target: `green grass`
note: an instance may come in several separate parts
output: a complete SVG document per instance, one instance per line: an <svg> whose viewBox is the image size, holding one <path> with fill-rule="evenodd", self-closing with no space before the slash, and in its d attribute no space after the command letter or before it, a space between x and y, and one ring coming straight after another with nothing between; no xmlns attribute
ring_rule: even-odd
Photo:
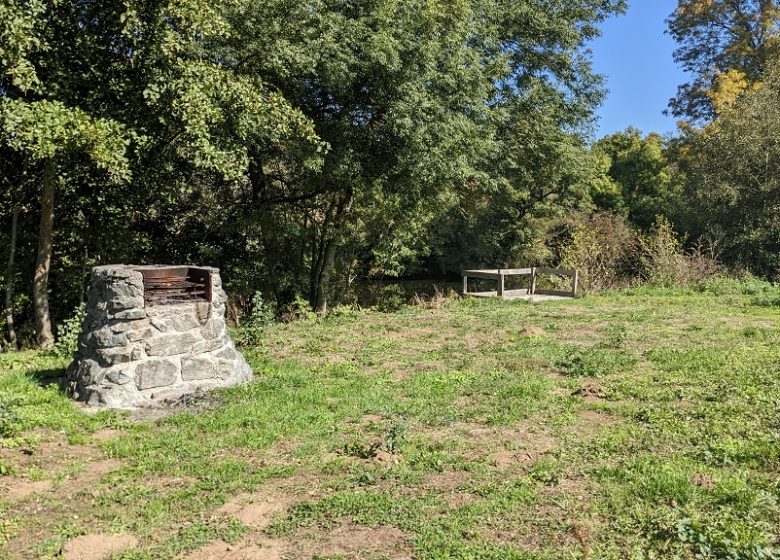
<svg viewBox="0 0 780 560"><path fill-rule="evenodd" d="M136 421L116 413L85 414L45 380L58 376L65 362L32 352L0 355L0 469L6 480L52 480L51 491L0 502L0 557L54 558L65 541L83 533L127 531L139 537L140 547L121 556L126 559L173 558L219 539L241 545L252 540L279 544L291 558L313 558L332 532L345 527L391 528L408 556L424 559L780 559L780 305L780 291L762 284L740 285L720 282L692 291L639 290L544 305L476 300L452 301L435 310L410 306L392 314L356 310L270 328L259 346L245 351L255 371L256 381L160 421ZM224 503L241 495L263 496L284 505L261 531L217 512ZM346 542L321 558L392 558L386 542L378 538L375 549L351 550ZM116 467L82 484L92 465L112 458ZM117 430L115 437L94 441L92 434L107 427ZM544 328L541 336L523 336L524 327ZM69 450L82 458L75 462L57 457Z"/></svg>

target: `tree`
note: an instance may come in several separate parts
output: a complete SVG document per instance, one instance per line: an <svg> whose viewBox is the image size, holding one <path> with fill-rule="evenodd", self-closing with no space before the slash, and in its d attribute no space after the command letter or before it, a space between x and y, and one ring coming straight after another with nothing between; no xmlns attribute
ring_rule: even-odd
<svg viewBox="0 0 780 560"><path fill-rule="evenodd" d="M186 176L196 170L210 174L205 184L235 183L248 168L248 150L257 144L268 145L292 138L311 145L317 142L309 122L277 93L268 89L258 77L236 77L219 55L220 41L232 32L223 15L233 2L210 3L200 0L157 3L151 8L141 1L20 2L9 0L0 9L0 35L4 40L0 49L0 145L19 154L38 178L41 211L37 258L33 285L38 343L48 347L53 341L48 294L53 248L56 193L77 193L86 184L127 182L133 176L128 197L120 203L128 217L134 215L132 204L152 192L164 194L180 187ZM119 211L112 227L120 230L133 219L123 220Z"/></svg>
<svg viewBox="0 0 780 560"><path fill-rule="evenodd" d="M82 292L83 273L90 265L114 261L136 262L199 261L223 267L227 284L239 303L260 288L284 305L302 294L324 312L358 277L406 274L430 265L463 214L473 235L499 248L505 239L512 251L535 235L540 221L590 201L591 184L603 180L603 164L589 155L582 136L603 89L590 64L587 42L598 33L598 22L623 8L623 0L568 0L514 4L493 0L371 0L363 3L350 0L174 0L151 3L128 0L57 2L6 0L0 26L0 102L4 108L0 149L8 158L11 182L26 204L44 194L38 236L23 215L19 232L19 285L33 279L31 242L42 241L41 262L51 263L55 321L70 311ZM22 165L28 166L31 181L20 180ZM36 281L41 308L47 290ZM497 225L513 224L510 232L497 231ZM58 220L51 220L52 199ZM35 122L50 123L40 131Z"/></svg>
<svg viewBox="0 0 780 560"><path fill-rule="evenodd" d="M610 162L608 174L620 188L620 202L609 201L609 205L601 208L613 210L625 209L631 222L641 228L646 230L655 224L657 216L662 215L668 218L672 217L679 202L680 185L672 169L663 138L655 132L645 136L638 129L630 128L625 131L610 135L596 142L593 148L595 152L608 158Z"/></svg>
<svg viewBox="0 0 780 560"><path fill-rule="evenodd" d="M765 74L761 88L745 96L707 128L699 131L689 131L681 150L681 165L687 175L686 197L690 200L689 222L698 234L707 234L720 240L725 258L728 262L766 276L780 277L780 65L776 65Z"/></svg>
<svg viewBox="0 0 780 560"><path fill-rule="evenodd" d="M719 99L733 97L760 81L769 63L780 58L780 0L679 0L677 9L668 20L669 32L680 46L675 53L675 59L685 70L694 76L693 81L679 87L677 96L669 104L674 115L687 118L693 121L709 121L715 116Z"/></svg>
<svg viewBox="0 0 780 560"><path fill-rule="evenodd" d="M506 157L522 136L519 130L543 119L546 126L527 131L525 138L544 143L546 133L561 149L578 144L571 136L557 140L562 128L582 126L600 95L600 81L592 74L584 44L598 32L596 24L619 9L624 3L570 0L553 4L544 2L510 6L494 0L460 0L446 4L424 0L354 2L335 0L313 4L281 2L251 3L237 18L244 23L237 40L241 71L266 76L315 123L318 134L330 146L320 168L299 174L291 181L281 175L272 155L256 159L255 192L262 193L257 204L275 198L267 194L281 188L278 198L310 201L306 224L314 230L310 238L310 300L321 311L326 309L340 250L363 255L362 270L403 271L430 251L425 242L415 241L434 219L459 204L458 199L471 190L498 191L510 186L501 172L514 167L517 177L529 177L536 161L513 154L511 163ZM263 30L269 20L287 22L278 26L285 40L270 40ZM550 198L563 186L547 184ZM353 224L373 225L368 231ZM366 242L376 250L365 251Z"/></svg>
<svg viewBox="0 0 780 560"><path fill-rule="evenodd" d="M40 205L41 211L38 250L33 287L35 309L37 341L42 348L50 347L54 342L50 315L48 294L53 242L55 194L57 179L58 162L75 152L87 152L95 164L118 176L127 173L127 161L124 155L125 145L120 125L103 119L93 119L78 109L69 109L60 103L45 101L27 102L20 100L4 100L0 106L0 121L2 125L4 142L11 148L21 153L40 169Z"/></svg>

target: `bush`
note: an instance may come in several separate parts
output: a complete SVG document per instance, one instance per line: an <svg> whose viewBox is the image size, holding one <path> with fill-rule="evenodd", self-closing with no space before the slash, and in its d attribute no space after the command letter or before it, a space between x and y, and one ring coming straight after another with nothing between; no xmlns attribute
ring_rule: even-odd
<svg viewBox="0 0 780 560"><path fill-rule="evenodd" d="M293 302L284 307L280 318L282 322L290 322L302 320L313 320L319 317L312 309L311 304L305 299L297 294Z"/></svg>
<svg viewBox="0 0 780 560"><path fill-rule="evenodd" d="M650 233L639 237L640 243L640 261L642 269L641 273L647 283L653 286L664 287L672 287L678 284L684 275L686 265L681 242L669 221L665 218L659 216Z"/></svg>
<svg viewBox="0 0 780 560"><path fill-rule="evenodd" d="M401 286L395 284L391 284L381 288L377 295L376 309L381 312L386 313L398 311L406 304L405 298L405 294Z"/></svg>
<svg viewBox="0 0 780 560"><path fill-rule="evenodd" d="M636 254L639 242L637 235L628 225L622 216L609 213L601 213L586 219L577 218L569 241L561 249L561 267L579 270L582 291L591 292L626 287L630 282L635 265Z"/></svg>
<svg viewBox="0 0 780 560"><path fill-rule="evenodd" d="M258 344L263 332L270 326L274 324L276 315L274 307L263 299L262 293L258 291L253 296L249 315L244 321L237 335L237 341L240 346L252 346Z"/></svg>
<svg viewBox="0 0 780 560"><path fill-rule="evenodd" d="M0 438L10 438L16 436L21 430L21 418L17 412L18 400L12 400L0 399Z"/></svg>
<svg viewBox="0 0 780 560"><path fill-rule="evenodd" d="M455 291L451 289L445 289L438 285L435 285L433 295L427 297L416 292L413 299L413 305L425 309L441 309L446 306L447 303L459 299L459 294Z"/></svg>
<svg viewBox="0 0 780 560"><path fill-rule="evenodd" d="M59 357L65 358L73 355L78 350L78 340L86 314L86 306L82 302L74 311L70 317L57 327L57 338L52 352Z"/></svg>
<svg viewBox="0 0 780 560"><path fill-rule="evenodd" d="M568 242L561 248L562 266L579 270L582 291L591 292L646 284L653 287L692 287L723 274L723 269L715 257L715 252L711 245L701 241L688 251L684 251L682 241L666 218L658 217L652 230L646 234L638 233L630 227L623 216L609 213L601 213L586 219L576 217Z"/></svg>

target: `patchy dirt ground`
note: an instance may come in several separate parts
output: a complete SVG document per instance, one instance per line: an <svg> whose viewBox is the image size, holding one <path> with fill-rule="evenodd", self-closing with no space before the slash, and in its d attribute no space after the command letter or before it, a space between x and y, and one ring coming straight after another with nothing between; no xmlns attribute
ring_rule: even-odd
<svg viewBox="0 0 780 560"><path fill-rule="evenodd" d="M0 355L0 483L0 558L126 560L345 560L410 559L548 560L562 558L692 558L702 555L701 542L724 558L724 542L742 558L757 547L774 553L780 545L779 443L769 435L776 431L780 353L780 310L754 306L748 297L715 298L623 295L544 305L469 301L444 303L437 309L406 308L393 315L367 312L272 327L259 348L244 349L257 374L254 383L207 397L172 404L168 409L131 416L103 412L86 414L49 383L65 364L39 354ZM720 317L740 317L734 325L724 324Z"/></svg>

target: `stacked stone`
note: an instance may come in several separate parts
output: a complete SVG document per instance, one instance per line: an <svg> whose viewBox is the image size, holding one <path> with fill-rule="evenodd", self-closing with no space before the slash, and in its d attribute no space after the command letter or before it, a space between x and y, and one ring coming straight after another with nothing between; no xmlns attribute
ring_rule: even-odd
<svg viewBox="0 0 780 560"><path fill-rule="evenodd" d="M225 296L218 269L209 268L211 283L211 301L189 301L163 305L145 305L142 273L130 266L100 266L93 270L88 295L87 312L74 361L68 369L68 388L73 397L93 406L123 409L135 408L168 399L175 399L199 390L238 385L252 379L252 371L231 340L225 321Z"/></svg>

